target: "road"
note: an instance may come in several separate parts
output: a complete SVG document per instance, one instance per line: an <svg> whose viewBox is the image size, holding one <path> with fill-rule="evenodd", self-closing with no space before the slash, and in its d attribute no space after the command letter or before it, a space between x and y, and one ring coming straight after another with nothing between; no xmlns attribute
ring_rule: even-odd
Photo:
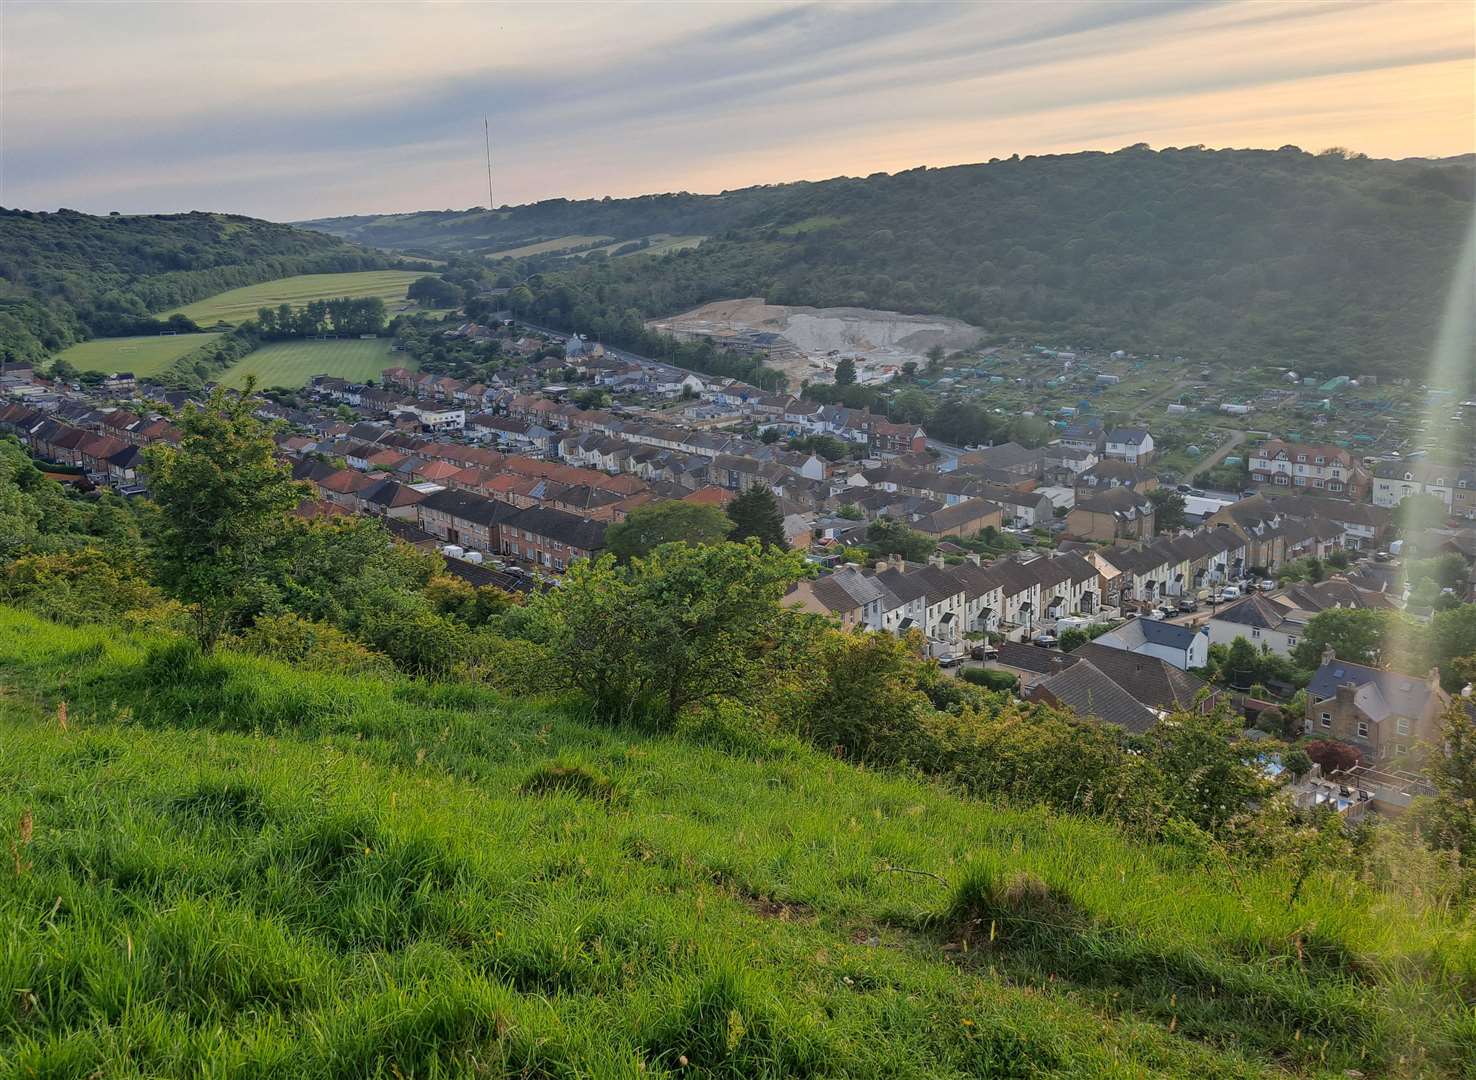
<svg viewBox="0 0 1476 1080"><path fill-rule="evenodd" d="M1238 446L1246 439L1245 431L1232 430L1226 442L1210 455L1202 459L1187 471L1184 478L1186 483L1192 480L1195 476L1216 466Z"/></svg>

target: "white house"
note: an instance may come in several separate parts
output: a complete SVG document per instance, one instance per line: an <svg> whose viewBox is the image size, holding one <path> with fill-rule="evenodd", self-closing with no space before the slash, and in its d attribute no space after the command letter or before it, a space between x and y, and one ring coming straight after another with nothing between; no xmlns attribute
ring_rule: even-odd
<svg viewBox="0 0 1476 1080"><path fill-rule="evenodd" d="M1135 464L1148 461L1152 456L1154 449L1154 441L1147 429L1127 428L1120 428L1109 431L1106 437L1105 455L1110 458L1117 458Z"/></svg>
<svg viewBox="0 0 1476 1080"><path fill-rule="evenodd" d="M1207 663L1210 634L1207 628L1196 629L1160 620L1137 618L1096 638L1097 644L1130 652L1157 657L1182 670L1203 667Z"/></svg>

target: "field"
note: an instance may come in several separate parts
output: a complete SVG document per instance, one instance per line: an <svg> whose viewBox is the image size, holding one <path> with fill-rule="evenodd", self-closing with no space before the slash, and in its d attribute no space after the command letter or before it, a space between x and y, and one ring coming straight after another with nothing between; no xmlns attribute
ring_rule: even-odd
<svg viewBox="0 0 1476 1080"><path fill-rule="evenodd" d="M254 316L262 306L276 307L285 302L299 308L314 299L381 297L395 314L396 302L405 300L406 291L412 282L425 275L423 271L380 270L348 273L300 275L227 291L161 315L183 314L203 327L222 321L234 325Z"/></svg>
<svg viewBox="0 0 1476 1080"><path fill-rule="evenodd" d="M380 338L373 340L310 341L289 341L267 344L244 357L220 376L217 381L227 386L241 387L249 375L256 375L259 386L299 388L313 375L326 374L354 381L377 379L385 368L395 366L415 367L408 354L391 352L391 338Z"/></svg>
<svg viewBox="0 0 1476 1080"><path fill-rule="evenodd" d="M606 241L611 241L612 237L597 235L571 235L488 253L490 258L520 258L540 254L553 253Z"/></svg>
<svg viewBox="0 0 1476 1080"><path fill-rule="evenodd" d="M1102 824L962 800L923 782L858 770L794 743L711 726L669 737L590 725L573 702L509 700L476 685L311 673L224 650L208 659L178 641L56 625L0 606L0 1016L0 1076L597 1077L1420 1077L1469 1075L1476 1030L1458 996L1476 988L1471 932L1451 916L1316 873L1289 899L1286 878L1184 846L1131 843Z"/></svg>
<svg viewBox="0 0 1476 1080"><path fill-rule="evenodd" d="M54 359L68 361L77 371L98 371L106 373L130 371L141 378L157 375L181 356L209 343L220 335L206 334L153 335L130 337L98 339L77 344L58 354Z"/></svg>
<svg viewBox="0 0 1476 1080"><path fill-rule="evenodd" d="M642 250L628 253L625 257L639 255L662 255L672 252L698 246L706 237L702 235L687 235L681 236L658 234L651 237L652 242L650 246Z"/></svg>

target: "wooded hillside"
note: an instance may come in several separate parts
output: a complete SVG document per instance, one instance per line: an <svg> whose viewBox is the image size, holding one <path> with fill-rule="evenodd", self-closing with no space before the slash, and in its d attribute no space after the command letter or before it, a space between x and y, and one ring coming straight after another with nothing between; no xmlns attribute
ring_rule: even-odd
<svg viewBox="0 0 1476 1080"><path fill-rule="evenodd" d="M598 318L659 315L723 296L762 295L774 303L859 306L952 315L998 334L1207 359L1268 356L1314 370L1403 372L1424 359L1437 331L1461 241L1473 210L1473 159L1378 161L1339 152L1135 149L1003 160L983 164L746 189L712 196L677 194L618 200L552 200L526 207L323 220L306 224L370 245L402 250L492 252L559 236L591 234L630 240L657 232L707 235L702 247L659 258L543 255L515 264L522 273L544 271L549 287L570 289L569 303Z"/></svg>
<svg viewBox="0 0 1476 1080"><path fill-rule="evenodd" d="M170 325L191 328L190 320L158 321L150 315L226 290L295 274L364 270L388 265L385 257L320 233L239 216L196 212L176 215L98 217L67 210L45 213L0 209L0 354L12 361L32 361L88 337L152 332Z"/></svg>

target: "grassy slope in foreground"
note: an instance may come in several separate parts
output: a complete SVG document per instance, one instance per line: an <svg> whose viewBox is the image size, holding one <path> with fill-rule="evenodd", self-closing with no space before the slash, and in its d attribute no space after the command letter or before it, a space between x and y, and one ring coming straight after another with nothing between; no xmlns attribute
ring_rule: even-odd
<svg viewBox="0 0 1476 1080"><path fill-rule="evenodd" d="M97 339L73 345L57 355L54 359L67 361L79 371L100 371L106 373L129 371L141 378L153 376L166 369L178 358L215 340L219 334L199 334L155 335Z"/></svg>
<svg viewBox="0 0 1476 1080"><path fill-rule="evenodd" d="M218 321L235 324L254 317L262 306L276 307L285 302L297 308L317 299L380 297L388 303L404 300L409 285L423 275L425 271L375 270L343 273L299 275L223 292L159 316L164 319L173 314L183 314L202 326L214 325Z"/></svg>
<svg viewBox="0 0 1476 1080"><path fill-rule="evenodd" d="M791 744L731 746L592 728L557 702L510 703L476 687L318 675L228 653L211 660L99 629L70 630L0 607L0 829L20 860L0 873L0 1076L270 1075L275 1076L1193 1076L1457 1074L1476 1041L1450 1001L1476 984L1470 933L1378 900L1359 887L1315 877L1288 909L1286 880L1248 868L1233 875L1173 848L1129 844L1102 825L958 800L925 783L865 773ZM1051 885L1049 896L1008 885L1023 870ZM960 899L980 923L960 922Z"/></svg>
<svg viewBox="0 0 1476 1080"><path fill-rule="evenodd" d="M311 341L286 341L267 344L250 353L220 375L217 380L224 385L240 388L248 375L256 375L259 387L301 388L312 375L325 374L355 381L378 380L384 369L393 366L417 367L407 353L393 353L391 339L379 338L372 340Z"/></svg>

